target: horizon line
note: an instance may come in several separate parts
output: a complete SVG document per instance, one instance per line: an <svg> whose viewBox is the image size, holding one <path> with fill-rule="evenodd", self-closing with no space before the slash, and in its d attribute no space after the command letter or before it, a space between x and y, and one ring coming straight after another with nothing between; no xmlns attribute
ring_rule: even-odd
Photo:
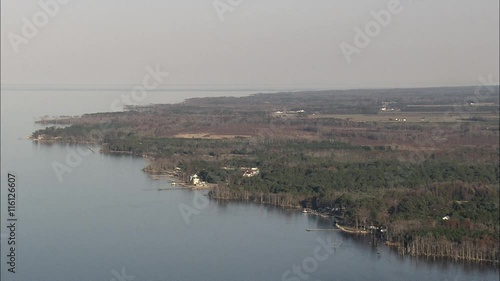
<svg viewBox="0 0 500 281"><path fill-rule="evenodd" d="M394 86L375 86L331 85L319 85L315 86L309 85L291 85L269 84L172 84L168 85L160 85L157 89L147 90L151 92L172 91L310 91L333 90L347 90L390 89L414 89L437 88L470 87L477 87L481 84L450 85ZM61 91L69 90L76 91L122 91L131 90L136 84L7 84L1 83L0 90L27 91L48 91L46 90ZM500 84L482 84L483 86L495 86L499 88Z"/></svg>

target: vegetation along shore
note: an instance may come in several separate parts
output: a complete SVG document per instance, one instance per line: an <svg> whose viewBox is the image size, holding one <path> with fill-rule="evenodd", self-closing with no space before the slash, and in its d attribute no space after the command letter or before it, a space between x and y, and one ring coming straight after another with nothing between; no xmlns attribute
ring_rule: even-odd
<svg viewBox="0 0 500 281"><path fill-rule="evenodd" d="M291 208L308 209L331 217L345 229L357 233L379 228L384 243L397 247L401 254L470 261L500 263L499 225L499 92L482 95L480 102L469 99L476 92L474 87L449 88L350 90L257 94L246 97L194 98L179 104L130 106L123 112L87 114L76 117L47 118L39 121L49 127L34 132L31 138L39 141L90 142L101 144L103 152L119 152L148 157L150 162L145 171L152 174L169 174L193 187L208 187L212 198L249 201Z"/></svg>

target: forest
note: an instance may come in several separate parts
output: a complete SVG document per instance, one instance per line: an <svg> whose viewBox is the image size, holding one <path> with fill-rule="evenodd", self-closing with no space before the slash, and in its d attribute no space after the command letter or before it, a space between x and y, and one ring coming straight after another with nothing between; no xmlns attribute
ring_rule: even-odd
<svg viewBox="0 0 500 281"><path fill-rule="evenodd" d="M177 168L187 182L190 175L198 174L203 181L214 184L209 196L222 200L238 200L277 205L288 208L309 208L331 216L338 222L361 230L375 225L388 230L383 239L403 254L471 261L484 261L498 264L500 259L499 158L499 94L497 86L494 93L479 92L473 87L450 88L353 90L258 94L239 98L229 97L188 99L182 103L144 106L131 105L121 112L87 114L77 117L55 117L37 121L49 127L33 132L32 139L38 141L91 142L100 144L104 153L125 153L148 158L150 163L144 170L149 173L168 173ZM241 171L247 167L259 168L258 175L247 177Z"/></svg>

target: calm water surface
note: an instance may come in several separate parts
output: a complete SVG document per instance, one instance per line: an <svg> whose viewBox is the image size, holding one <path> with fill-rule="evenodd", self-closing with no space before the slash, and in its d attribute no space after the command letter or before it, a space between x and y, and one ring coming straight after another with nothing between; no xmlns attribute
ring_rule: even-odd
<svg viewBox="0 0 500 281"><path fill-rule="evenodd" d="M203 198L205 191L195 192L184 190L156 191L170 185L166 182L152 180L140 170L147 164L145 160L128 156L104 155L96 152L83 157L81 163L63 176L62 183L58 180L52 167L53 162L66 163L66 155L77 150L74 145L34 143L23 138L39 127L34 122L38 117L46 115L76 115L88 112L110 111L112 102L123 94L119 92L80 92L2 91L2 160L2 221L1 280L40 281L61 281L100 280L104 281L215 280L323 280L384 280L498 280L499 269L493 267L402 257L382 246L380 256L365 238L356 238L336 232L306 232L305 228L330 228L331 221L293 211L252 204L210 201L206 207L195 199ZM17 173L18 185L17 274L7 273L6 254L6 174L11 171ZM219 96L218 92L199 91L195 92L152 92L143 103L176 102L191 96ZM318 238L325 242L338 243L342 242L342 246L329 253L318 243ZM188 208L199 207L186 223L179 207ZM223 92L222 95L247 95L251 92ZM317 247L322 257L322 261L312 258ZM300 273L292 273L298 266Z"/></svg>

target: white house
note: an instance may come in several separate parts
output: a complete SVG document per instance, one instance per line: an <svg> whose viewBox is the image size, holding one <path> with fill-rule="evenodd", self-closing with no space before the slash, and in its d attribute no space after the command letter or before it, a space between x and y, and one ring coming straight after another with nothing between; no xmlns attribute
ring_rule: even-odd
<svg viewBox="0 0 500 281"><path fill-rule="evenodd" d="M258 168L249 168L251 169L246 169L244 173L243 172L243 177L252 177L258 175L260 172Z"/></svg>
<svg viewBox="0 0 500 281"><path fill-rule="evenodd" d="M200 184L200 180L198 176L196 175L198 174L194 174L194 175L190 177L190 181L193 185L197 185Z"/></svg>

